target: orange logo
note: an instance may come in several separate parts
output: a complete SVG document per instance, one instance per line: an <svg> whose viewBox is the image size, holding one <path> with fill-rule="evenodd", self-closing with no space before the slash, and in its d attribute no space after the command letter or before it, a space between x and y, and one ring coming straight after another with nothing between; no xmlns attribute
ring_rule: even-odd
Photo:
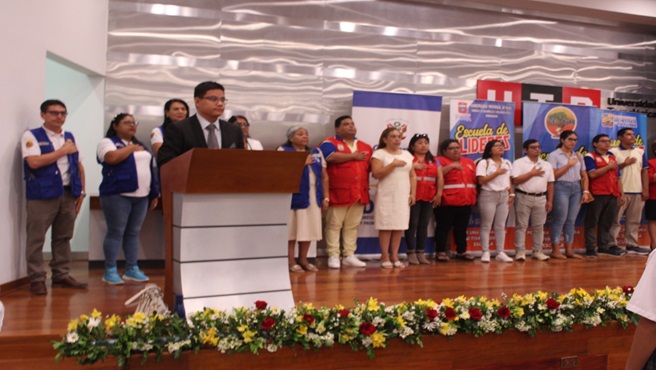
<svg viewBox="0 0 656 370"><path fill-rule="evenodd" d="M152 139L155 135L154 131L153 133L152 131L150 136Z"/></svg>
<svg viewBox="0 0 656 370"><path fill-rule="evenodd" d="M562 132L568 130L575 130L577 123L576 116L569 108L563 107L554 107L546 114L544 123L546 129L551 135L553 139L558 139Z"/></svg>
<svg viewBox="0 0 656 370"><path fill-rule="evenodd" d="M30 148L34 146L34 143L30 140L28 140L25 145L26 145L27 148Z"/></svg>

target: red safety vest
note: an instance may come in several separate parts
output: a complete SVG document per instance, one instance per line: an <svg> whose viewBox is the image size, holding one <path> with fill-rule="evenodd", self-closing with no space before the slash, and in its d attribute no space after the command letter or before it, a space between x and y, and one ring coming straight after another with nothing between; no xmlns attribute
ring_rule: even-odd
<svg viewBox="0 0 656 370"><path fill-rule="evenodd" d="M461 156L459 161L464 170L453 169L444 175L444 189L442 194L441 203L442 206L470 206L476 204L476 171L474 162L470 159ZM441 156L437 158L442 167L446 166L454 162L446 157Z"/></svg>
<svg viewBox="0 0 656 370"><path fill-rule="evenodd" d="M437 188L436 184L437 178L437 162L428 163L424 160L423 162L427 167L423 170L414 169L417 177L416 196L416 201L424 201L428 202L432 201L436 194ZM419 163L419 160L415 157L412 163Z"/></svg>
<svg viewBox="0 0 656 370"><path fill-rule="evenodd" d="M365 205L369 203L369 182L370 162L373 150L371 146L359 140L356 142L357 152L366 152L366 159L362 161L350 161L336 164L332 163L327 163L327 171L329 178L329 197L331 206L349 206L354 204L359 201ZM337 153L344 153L348 154L352 153L347 144L342 140L332 137L328 137L325 141L331 142L335 147Z"/></svg>
<svg viewBox="0 0 656 370"><path fill-rule="evenodd" d="M589 189L592 195L613 195L615 198L620 196L618 181L617 170L610 170L603 175L594 179L590 178L589 181ZM595 151L587 153L591 155L595 162L597 170L607 166L610 163L617 163L615 157L612 153L608 152L608 158L609 162L606 162L602 155L599 154Z"/></svg>

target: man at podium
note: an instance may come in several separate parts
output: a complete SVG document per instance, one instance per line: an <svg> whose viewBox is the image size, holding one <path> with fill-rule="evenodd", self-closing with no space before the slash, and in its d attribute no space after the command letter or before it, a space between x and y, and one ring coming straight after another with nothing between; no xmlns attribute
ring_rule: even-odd
<svg viewBox="0 0 656 370"><path fill-rule="evenodd" d="M237 149L244 149L244 143L241 129L218 118L224 113L227 100L225 96L225 89L221 84L211 81L205 81L196 86L194 90L194 98L197 114L183 120L170 124L164 135L164 142L158 152L157 160L160 167L169 161L191 149L196 148Z"/></svg>

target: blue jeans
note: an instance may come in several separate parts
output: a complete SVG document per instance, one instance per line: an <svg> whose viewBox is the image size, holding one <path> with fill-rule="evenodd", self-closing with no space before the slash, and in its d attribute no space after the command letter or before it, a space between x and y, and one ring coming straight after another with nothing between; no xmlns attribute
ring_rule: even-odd
<svg viewBox="0 0 656 370"><path fill-rule="evenodd" d="M552 250L559 247L561 233L564 232L564 237L565 243L571 243L574 239L574 227L577 216L581 207L582 191L580 182L574 182L556 181L554 187L554 194L552 216L551 232Z"/></svg>
<svg viewBox="0 0 656 370"><path fill-rule="evenodd" d="M115 267L121 241L126 261L126 269L129 269L137 265L138 249L138 235L146 215L148 209L149 201L148 197L127 197L118 195L100 196L101 203L107 226L107 233L103 244L103 248L105 256L105 269Z"/></svg>

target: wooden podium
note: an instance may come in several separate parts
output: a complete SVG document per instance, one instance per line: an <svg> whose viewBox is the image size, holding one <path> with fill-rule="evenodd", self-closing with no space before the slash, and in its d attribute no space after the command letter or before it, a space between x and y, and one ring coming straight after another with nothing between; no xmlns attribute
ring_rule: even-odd
<svg viewBox="0 0 656 370"><path fill-rule="evenodd" d="M161 169L162 195L166 247L165 260L165 302L173 309L175 304L182 303L187 314L209 307L220 309L251 305L257 300L265 300L271 305L286 309L294 306L287 261L288 220L292 193L299 191L302 172L308 153L299 152L193 149L165 164Z"/></svg>

